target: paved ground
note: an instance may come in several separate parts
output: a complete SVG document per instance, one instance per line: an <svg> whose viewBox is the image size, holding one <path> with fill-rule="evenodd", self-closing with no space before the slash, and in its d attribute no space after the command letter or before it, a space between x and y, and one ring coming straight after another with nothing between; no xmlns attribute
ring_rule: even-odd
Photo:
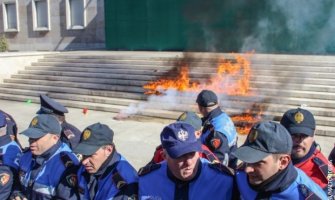
<svg viewBox="0 0 335 200"><path fill-rule="evenodd" d="M113 113L96 111L89 110L87 115L83 114L81 109L69 108L69 113L66 115L67 121L78 127L81 130L94 123L99 122L109 125L115 133L114 138L117 150L127 158L133 166L137 169L146 164L151 158L156 147L159 143L159 135L164 126L168 123L156 122L151 122L146 120L136 121L132 120L118 121L112 118L117 114ZM17 122L19 131L20 132L27 128L31 120L35 115L36 111L39 109L39 105L30 103L9 101L0 100L0 109L5 111L12 115ZM321 146L323 153L328 156L332 148L335 141L335 137L326 137L316 136L316 140ZM19 135L19 140L24 147L28 145L27 139L24 135ZM241 136L238 143L244 142L245 137Z"/></svg>

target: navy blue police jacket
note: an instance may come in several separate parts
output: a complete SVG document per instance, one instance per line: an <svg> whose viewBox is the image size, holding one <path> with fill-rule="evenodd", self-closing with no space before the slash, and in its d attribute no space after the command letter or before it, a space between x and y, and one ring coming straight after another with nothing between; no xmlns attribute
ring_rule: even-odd
<svg viewBox="0 0 335 200"><path fill-rule="evenodd" d="M142 168L139 172L139 199L144 200L158 199L163 200L181 199L185 200L189 199L192 200L215 199L232 199L233 189L233 173L225 170L229 168L220 168L222 167L226 167L218 163L214 164L209 163L207 160L200 158L199 161L197 173L193 179L189 181L181 181L174 177L168 168L166 160L158 164L156 164Z"/></svg>
<svg viewBox="0 0 335 200"><path fill-rule="evenodd" d="M21 158L19 164L19 169L20 181L23 188L23 194L29 199L39 200L40 199L67 199L62 197L63 193L57 193L56 190L57 187L65 170L69 167L73 165L79 165L79 161L76 156L72 153L70 148L65 144L60 141L40 156L34 157L30 150L24 153Z"/></svg>
<svg viewBox="0 0 335 200"><path fill-rule="evenodd" d="M125 158L115 151L110 157L100 168L98 172L94 174L90 174L86 171L84 166L80 166L80 167L77 173L77 182L78 184L76 189L80 199L91 200L106 200L111 199L115 200L122 199L137 199L138 191L138 176L136 171Z"/></svg>
<svg viewBox="0 0 335 200"><path fill-rule="evenodd" d="M278 174L277 177L265 186L265 185L261 188L252 187L248 181L247 174L243 171L237 171L236 176L236 180L241 199L244 200L267 199L276 200L284 199L291 200L297 200L314 199L312 200L320 199L324 200L327 199L327 196L320 186L313 182L304 172L299 169L294 167L291 163L286 171L281 174Z"/></svg>
<svg viewBox="0 0 335 200"><path fill-rule="evenodd" d="M21 154L21 149L17 143L11 139L9 135L5 135L0 137L0 199L7 199L10 195L11 193L14 189L19 183L18 175L19 161Z"/></svg>
<svg viewBox="0 0 335 200"><path fill-rule="evenodd" d="M210 112L208 116L202 119L203 121L203 131L201 137L201 142L209 148L218 158L223 164L227 165L230 158L231 149L236 147L237 139L237 132L233 122L229 116L225 113L218 107ZM232 167L235 166L233 163Z"/></svg>

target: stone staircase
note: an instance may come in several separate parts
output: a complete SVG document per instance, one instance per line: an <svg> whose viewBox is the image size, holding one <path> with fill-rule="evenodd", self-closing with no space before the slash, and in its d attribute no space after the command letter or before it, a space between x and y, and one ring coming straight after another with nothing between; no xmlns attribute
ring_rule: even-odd
<svg viewBox="0 0 335 200"><path fill-rule="evenodd" d="M151 52L76 51L78 52L64 52L47 55L42 59L7 79L0 86L0 99L19 101L25 101L30 100L34 103L39 103L39 93L46 93L51 97L69 107L84 108L103 111L121 113L121 117L130 113L139 116L156 120L163 119L173 120L184 110L196 110L195 99L198 92L177 92L173 91L166 96L147 96L142 86L149 82L165 77L175 78L177 68L186 64L190 67L190 80L205 81L216 73L218 59L224 57L234 62L234 56L230 54L210 53ZM278 120L286 110L303 105L315 115L317 122L317 135L335 136L335 57L330 56L275 55L255 54L250 57L251 63L250 92L254 95L244 96L235 96L219 95L222 109L232 116L236 116L249 110L251 114L255 115L262 109L261 117L265 120ZM250 122L236 121L237 124L247 124Z"/></svg>

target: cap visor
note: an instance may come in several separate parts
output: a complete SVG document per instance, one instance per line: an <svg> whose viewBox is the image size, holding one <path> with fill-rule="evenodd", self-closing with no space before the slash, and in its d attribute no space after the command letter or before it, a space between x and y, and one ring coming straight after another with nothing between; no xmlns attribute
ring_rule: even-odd
<svg viewBox="0 0 335 200"><path fill-rule="evenodd" d="M314 130L310 128L306 127L289 127L288 130L290 134L303 134L309 136L313 136L314 134Z"/></svg>
<svg viewBox="0 0 335 200"><path fill-rule="evenodd" d="M232 155L236 157L242 161L248 163L254 163L258 162L262 160L267 156L271 154L252 148L248 146L243 146L239 148L235 150L237 151L232 152Z"/></svg>
<svg viewBox="0 0 335 200"><path fill-rule="evenodd" d="M20 133L30 138L35 138L33 139L39 138L47 134L47 133L41 130L42 129L33 128L29 128L24 131Z"/></svg>
<svg viewBox="0 0 335 200"><path fill-rule="evenodd" d="M181 147L176 148L176 147L167 148L166 150L169 156L174 159L178 158L188 153L195 152L200 152L202 151L200 142L198 141L190 144L186 144L186 146L181 148Z"/></svg>
<svg viewBox="0 0 335 200"><path fill-rule="evenodd" d="M80 143L73 149L73 152L84 155L91 155L95 153L100 147L101 146L96 146Z"/></svg>

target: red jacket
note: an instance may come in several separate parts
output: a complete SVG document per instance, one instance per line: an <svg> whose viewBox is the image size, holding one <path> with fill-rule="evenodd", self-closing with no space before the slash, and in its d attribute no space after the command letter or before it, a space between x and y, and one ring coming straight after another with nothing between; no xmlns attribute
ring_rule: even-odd
<svg viewBox="0 0 335 200"><path fill-rule="evenodd" d="M300 163L295 164L295 166L303 171L316 183L323 189L327 187L328 183L328 178L327 180L328 172L328 165L329 161L325 157L318 149L315 149L314 153L306 160ZM335 169L333 167L332 169L333 173L335 173Z"/></svg>
<svg viewBox="0 0 335 200"><path fill-rule="evenodd" d="M210 162L216 162L214 161L220 162L218 158L204 145L202 145L202 152L199 152L200 156L201 157L206 159ZM159 145L156 149L154 153L154 157L152 159L150 163L152 163L156 164L162 162L164 159L163 154L163 150L162 145Z"/></svg>

